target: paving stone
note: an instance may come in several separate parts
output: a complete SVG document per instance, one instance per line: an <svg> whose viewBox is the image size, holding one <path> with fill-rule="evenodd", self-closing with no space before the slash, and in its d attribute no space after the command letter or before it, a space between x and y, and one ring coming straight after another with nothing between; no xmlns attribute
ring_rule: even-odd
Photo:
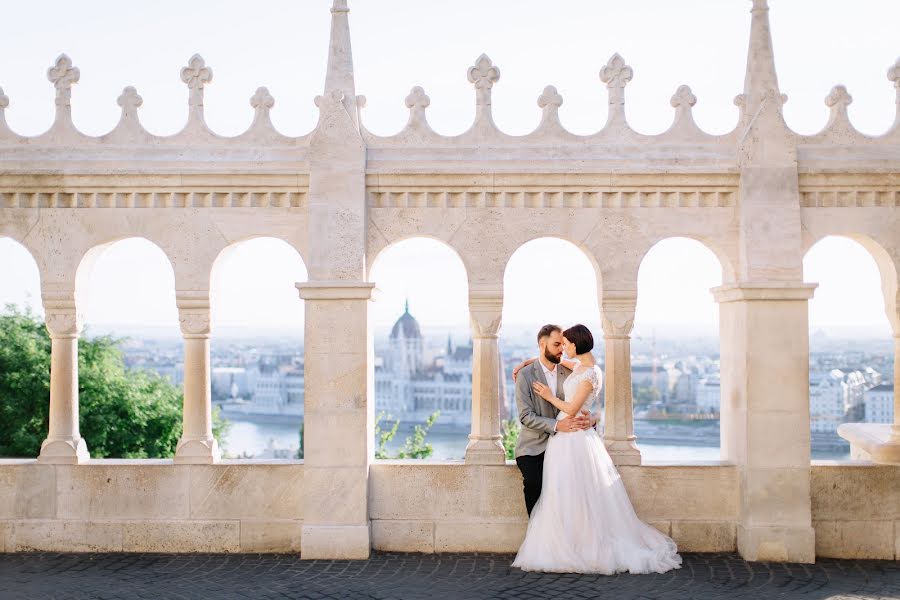
<svg viewBox="0 0 900 600"><path fill-rule="evenodd" d="M820 559L816 564L750 563L733 554L683 554L683 569L664 574L611 576L527 573L510 567L513 556L485 554L426 554L375 553L369 561L302 561L296 555L262 555L72 554L0 554L0 600L60 599L65 600L126 600L148 598L200 599L247 598L256 600L293 599L477 599L498 598L571 599L604 597L647 600L742 599L778 598L782 599L877 600L900 598L900 561Z"/></svg>

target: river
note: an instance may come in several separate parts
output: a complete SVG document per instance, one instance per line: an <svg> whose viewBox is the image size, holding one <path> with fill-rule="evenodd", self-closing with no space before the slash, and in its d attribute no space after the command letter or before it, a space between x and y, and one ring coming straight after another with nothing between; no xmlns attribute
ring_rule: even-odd
<svg viewBox="0 0 900 600"><path fill-rule="evenodd" d="M635 427L643 460L647 462L666 461L681 462L719 460L720 456L718 423L689 424L655 423L636 420ZM228 456L259 456L265 454L271 442L276 447L297 449L299 442L298 425L266 422L259 420L242 420L229 416L231 427L226 439L225 447ZM429 432L426 441L435 449L432 458L438 460L462 459L468 438L466 431L446 431L439 430ZM816 448L812 454L812 459L849 459L849 451L831 447L822 449ZM410 430L404 427L386 447L392 454L400 447Z"/></svg>

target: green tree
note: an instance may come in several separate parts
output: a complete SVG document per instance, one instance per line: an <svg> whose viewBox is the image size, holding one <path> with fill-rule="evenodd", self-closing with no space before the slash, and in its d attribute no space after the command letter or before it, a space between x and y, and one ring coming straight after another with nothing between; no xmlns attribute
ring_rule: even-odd
<svg viewBox="0 0 900 600"><path fill-rule="evenodd" d="M182 420L182 391L157 374L126 370L118 339L106 336L79 340L79 388L80 430L93 457L150 458L173 456L181 432ZM6 312L0 316L0 456L36 456L48 431L49 403L50 340L42 321L29 311L22 312L13 306L7 306ZM228 426L215 412L214 433L221 442Z"/></svg>

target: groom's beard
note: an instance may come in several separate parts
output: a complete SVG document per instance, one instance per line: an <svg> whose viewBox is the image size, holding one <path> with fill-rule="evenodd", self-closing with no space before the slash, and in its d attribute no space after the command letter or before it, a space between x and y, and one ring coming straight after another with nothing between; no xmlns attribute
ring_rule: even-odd
<svg viewBox="0 0 900 600"><path fill-rule="evenodd" d="M554 364L559 364L561 359L561 356L559 356L551 354L547 351L545 351L544 354L545 359Z"/></svg>

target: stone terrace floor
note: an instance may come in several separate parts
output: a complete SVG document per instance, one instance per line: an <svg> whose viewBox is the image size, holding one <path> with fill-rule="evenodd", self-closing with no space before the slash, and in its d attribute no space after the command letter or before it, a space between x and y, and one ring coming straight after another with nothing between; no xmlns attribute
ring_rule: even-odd
<svg viewBox="0 0 900 600"><path fill-rule="evenodd" d="M197 599L374 598L381 599L448 598L525 598L702 599L709 598L796 599L900 599L900 562L820 559L815 565L746 562L733 554L685 554L683 569L663 575L621 575L612 577L525 573L509 567L513 556L474 554L434 555L375 553L369 561L302 561L293 555L0 554L0 599Z"/></svg>

